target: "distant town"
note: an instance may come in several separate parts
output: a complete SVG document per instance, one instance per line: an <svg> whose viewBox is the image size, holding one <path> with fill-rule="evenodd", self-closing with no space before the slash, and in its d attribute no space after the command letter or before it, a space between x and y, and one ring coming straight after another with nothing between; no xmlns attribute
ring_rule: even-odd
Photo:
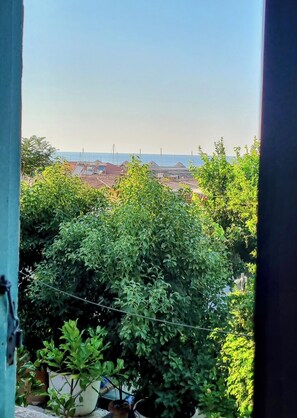
<svg viewBox="0 0 297 418"><path fill-rule="evenodd" d="M70 167L72 174L80 177L84 182L97 189L104 187L112 187L115 183L118 177L123 175L126 173L128 161L126 161L119 165L114 164L97 160L92 162L70 161L68 163ZM162 184L167 186L176 192L182 187L187 186L195 193L199 195L202 194L198 187L198 183L194 178L190 170L183 163L179 162L172 166L161 166L152 160L148 165L152 171Z"/></svg>

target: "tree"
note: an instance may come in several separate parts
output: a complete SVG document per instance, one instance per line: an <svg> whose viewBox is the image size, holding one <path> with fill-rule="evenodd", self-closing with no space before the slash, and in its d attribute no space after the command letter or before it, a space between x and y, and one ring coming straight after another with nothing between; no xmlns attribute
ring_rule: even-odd
<svg viewBox="0 0 297 418"><path fill-rule="evenodd" d="M218 222L224 229L230 256L233 264L233 270L235 275L245 271L250 277L250 283L245 290L232 292L228 298L228 319L226 327L230 334L223 338L219 334L215 339L219 353L216 366L206 380L205 389L200 399L203 405L208 406L208 399L215 404L217 411L222 407L229 409L231 415L227 414L225 409L221 410L223 416L230 417L236 416L244 418L252 416L254 346L253 331L254 288L253 287L257 239L257 212L260 144L256 137L251 148L245 147L245 151L242 155L240 147L235 149L235 158L228 162L222 140L216 144L214 155L210 158L205 154L201 152L201 156L205 163L202 167L193 169L194 174L198 181L201 188L207 196L207 200L198 200L197 204L210 217Z"/></svg>
<svg viewBox="0 0 297 418"><path fill-rule="evenodd" d="M192 172L198 181L199 187L207 197L207 199L202 200L203 205L212 219L226 230L230 225L231 222L228 210L229 195L228 197L229 184L233 183L234 177L233 168L228 159L225 148L223 138L214 144L215 149L211 158L204 152L200 146L199 150L203 165L199 167L192 167Z"/></svg>
<svg viewBox="0 0 297 418"><path fill-rule="evenodd" d="M181 327L146 319L145 317L188 324L192 326L213 328L222 324L224 314L223 289L231 277L223 238L211 228L211 235L206 233L205 220L200 220L196 205L187 201L159 183L146 165L142 166L134 159L128 169L127 175L119 181L115 189L116 195L112 194L107 207L79 217L61 226L59 234L45 252L44 261L39 264L30 287L30 297L37 309L42 309L48 321L47 329L55 336L55 329L65 320L78 317L83 327L101 324L107 327L112 343L111 358L120 357L129 365L128 374L145 396L154 395L158 406L155 417L180 417L182 409L193 401L197 402L201 385L208 370L216 364L208 331ZM129 315L101 310L93 306L83 304L62 294L57 297L43 284L50 284L60 289L98 303L129 312Z"/></svg>
<svg viewBox="0 0 297 418"><path fill-rule="evenodd" d="M253 145L249 148L245 146L245 151L242 155L239 147L235 149L235 157L231 159L227 157L224 146L223 139L215 143L215 150L211 158L200 149L200 155L204 163L201 167L193 167L192 170L194 175L198 182L200 188L208 198L197 200L198 205L207 212L208 216L220 225L224 229L235 275L239 274L247 269L247 264L255 261L258 193L259 161L259 142L255 137Z"/></svg>
<svg viewBox="0 0 297 418"><path fill-rule="evenodd" d="M254 283L252 279L246 290L237 290L231 293L229 297L229 317L228 326L230 334L225 337L222 342L221 351L218 362L218 366L222 369L225 376L226 387L225 391L227 396L233 397L236 403L237 417L242 418L251 417L253 409L254 367L254 358L255 344L253 339L254 329L253 319L254 309Z"/></svg>
<svg viewBox="0 0 297 418"><path fill-rule="evenodd" d="M248 286L242 290L235 289L228 295L227 302L228 310L227 321L225 325L226 335L215 332L211 336L214 345L213 349L217 357L215 366L209 370L202 385L202 390L199 398L201 407L207 418L247 418L252 416L253 405L254 369L254 352L255 346L253 337L254 333L253 319L254 305L254 280L250 279Z"/></svg>
<svg viewBox="0 0 297 418"><path fill-rule="evenodd" d="M253 144L250 148L245 147L245 152L241 156L240 148L235 148L236 154L235 160L232 165L234 175L233 182L228 185L228 195L229 199L228 210L232 219L232 223L228 232L231 240L234 233L233 243L242 241L241 248L243 261L250 263L255 263L257 240L257 229L258 191L259 169L260 143L255 137ZM243 250L245 244L245 253ZM238 240L235 236L240 237Z"/></svg>
<svg viewBox="0 0 297 418"><path fill-rule="evenodd" d="M34 135L29 138L21 138L21 171L24 176L32 177L37 171L41 171L54 162L54 154L56 150L46 139L45 137L38 137Z"/></svg>
<svg viewBox="0 0 297 418"><path fill-rule="evenodd" d="M28 287L31 280L30 272L34 271L35 265L43 260L44 251L50 247L64 222L73 221L78 217L106 205L106 199L103 191L94 189L83 183L81 179L73 176L67 164L57 162L53 165L48 167L41 173L35 177L33 182L22 181L21 186L20 210L21 226L20 242L19 309L23 329L27 332L27 344L31 352L39 345L41 336L47 337L48 328L45 327L44 310L38 310L33 300L28 299Z"/></svg>
<svg viewBox="0 0 297 418"><path fill-rule="evenodd" d="M21 186L20 209L21 221L20 258L22 267L32 266L41 259L44 248L52 243L59 230L61 223L72 220L79 215L86 213L99 206L106 204L106 200L104 196L104 192L97 190L82 182L80 178L76 176L72 176L71 172L67 164L57 162L53 165L48 167L31 182L26 181L22 181Z"/></svg>

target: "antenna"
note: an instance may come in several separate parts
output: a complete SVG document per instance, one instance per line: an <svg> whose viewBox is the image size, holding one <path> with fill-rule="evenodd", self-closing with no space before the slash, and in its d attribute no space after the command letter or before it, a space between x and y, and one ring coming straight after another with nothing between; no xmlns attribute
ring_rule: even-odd
<svg viewBox="0 0 297 418"><path fill-rule="evenodd" d="M112 151L112 161L114 165L115 148L115 144L113 144Z"/></svg>

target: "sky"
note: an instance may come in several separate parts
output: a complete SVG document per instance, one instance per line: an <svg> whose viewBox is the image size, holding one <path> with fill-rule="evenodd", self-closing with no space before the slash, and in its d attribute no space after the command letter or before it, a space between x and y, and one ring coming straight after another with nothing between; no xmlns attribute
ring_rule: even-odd
<svg viewBox="0 0 297 418"><path fill-rule="evenodd" d="M23 110L22 136L27 137L32 135L45 136L57 149L64 151L111 152L114 143L117 152L146 153L159 153L161 147L163 154L184 154L197 153L199 145L207 152L212 153L214 141L224 137L228 154L232 154L234 147L251 143L254 136L259 136L263 7L263 0L25 0L23 63Z"/></svg>

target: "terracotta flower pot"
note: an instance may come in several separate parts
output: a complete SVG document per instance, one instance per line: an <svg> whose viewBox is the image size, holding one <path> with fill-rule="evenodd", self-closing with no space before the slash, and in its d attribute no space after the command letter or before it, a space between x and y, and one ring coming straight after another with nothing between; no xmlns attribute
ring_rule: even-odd
<svg viewBox="0 0 297 418"><path fill-rule="evenodd" d="M108 410L113 414L113 418L128 418L128 417L130 410L130 406L128 402L124 400L114 400L109 403Z"/></svg>
<svg viewBox="0 0 297 418"><path fill-rule="evenodd" d="M35 375L37 380L41 382L42 386L39 391L46 392L48 388L48 373L44 370L36 370ZM34 395L34 393L30 393L27 398L27 402L32 405L39 405L44 404L47 400L47 395Z"/></svg>

